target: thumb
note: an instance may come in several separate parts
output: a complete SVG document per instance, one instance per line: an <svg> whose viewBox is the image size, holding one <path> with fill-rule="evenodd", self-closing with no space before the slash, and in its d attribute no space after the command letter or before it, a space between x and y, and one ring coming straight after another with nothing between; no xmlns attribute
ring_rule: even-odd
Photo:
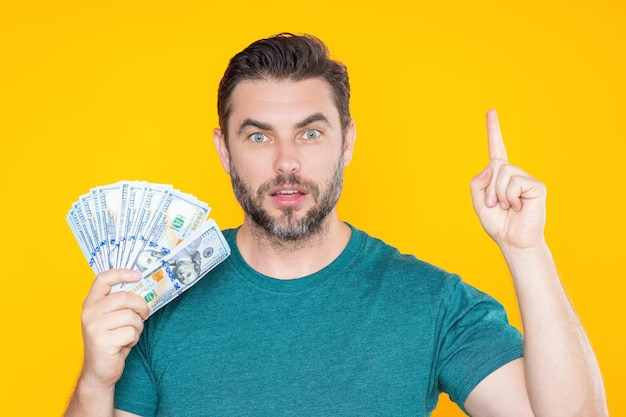
<svg viewBox="0 0 626 417"><path fill-rule="evenodd" d="M111 269L103 272L98 275L92 284L92 286L87 298L96 300L103 298L109 294L113 286L122 283L136 282L141 278L141 274L139 271L127 269Z"/></svg>
<svg viewBox="0 0 626 417"><path fill-rule="evenodd" d="M470 189L474 208L477 212L485 205L486 197L486 190L491 181L493 174L493 169L489 166L488 166L472 179L470 183Z"/></svg>

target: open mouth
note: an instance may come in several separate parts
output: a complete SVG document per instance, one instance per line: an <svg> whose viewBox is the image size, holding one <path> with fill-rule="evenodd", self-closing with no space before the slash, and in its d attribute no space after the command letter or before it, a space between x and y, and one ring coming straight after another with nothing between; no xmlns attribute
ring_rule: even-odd
<svg viewBox="0 0 626 417"><path fill-rule="evenodd" d="M295 206L300 204L304 201L308 194L308 192L302 188L298 187L281 186L274 189L270 192L270 197L277 205L282 206Z"/></svg>

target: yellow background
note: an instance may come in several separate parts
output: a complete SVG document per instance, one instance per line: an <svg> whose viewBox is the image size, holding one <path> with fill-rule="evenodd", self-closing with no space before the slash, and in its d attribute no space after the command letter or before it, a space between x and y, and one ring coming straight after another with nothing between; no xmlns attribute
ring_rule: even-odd
<svg viewBox="0 0 626 417"><path fill-rule="evenodd" d="M80 310L93 277L64 219L71 204L90 188L127 178L169 183L213 205L213 216L222 228L238 225L241 215L212 146L211 132L216 123L215 98L217 84L230 56L258 38L284 31L314 33L327 42L334 56L349 65L353 92L352 110L359 131L354 162L348 167L340 211L343 218L398 247L461 275L469 282L502 300L516 326L520 322L508 272L494 244L484 235L471 209L468 182L488 160L483 115L490 106L498 109L510 160L545 182L549 189L547 234L566 287L589 334L603 372L612 416L626 416L624 339L625 248L626 224L624 219L626 79L626 14L622 1L477 1L421 2L390 0L381 2L322 0L314 2L270 1L111 1L107 2L3 0L0 6L0 110L3 277L0 413L7 416L60 415L81 365ZM443 395L436 416L462 416Z"/></svg>

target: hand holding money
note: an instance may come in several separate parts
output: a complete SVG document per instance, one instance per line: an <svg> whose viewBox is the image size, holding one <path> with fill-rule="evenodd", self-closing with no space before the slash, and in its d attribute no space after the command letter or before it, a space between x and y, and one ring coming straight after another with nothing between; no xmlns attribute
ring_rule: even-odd
<svg viewBox="0 0 626 417"><path fill-rule="evenodd" d="M126 268L140 271L143 275L138 283L119 283L112 286L111 292L132 291L142 296L150 305L150 315L187 289L230 254L230 249L214 220L208 218L210 207L193 196L174 189L169 185L148 183L141 181L121 181L114 184L93 188L72 205L66 219L72 230L83 253L95 274L115 268Z"/></svg>
<svg viewBox="0 0 626 417"><path fill-rule="evenodd" d="M107 387L113 386L122 374L125 360L130 350L138 341L143 330L144 322L149 316L149 306L140 296L132 292L122 291L113 294L109 293L113 286L123 282L134 283L140 278L139 272L126 269L112 269L99 274L95 280L83 304L82 323L82 330L84 341L84 349L83 378L89 377L90 382Z"/></svg>

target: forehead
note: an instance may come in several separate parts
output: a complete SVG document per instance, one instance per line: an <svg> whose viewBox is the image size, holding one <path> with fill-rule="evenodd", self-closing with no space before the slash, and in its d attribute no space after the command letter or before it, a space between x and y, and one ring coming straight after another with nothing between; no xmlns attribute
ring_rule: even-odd
<svg viewBox="0 0 626 417"><path fill-rule="evenodd" d="M336 107L331 87L326 81L320 78L311 78L299 81L285 80L246 80L241 82L235 87L231 99L231 115L228 123L230 127L235 127L245 119L250 118L275 125L283 123L293 124L306 118L315 113L323 113L331 123L339 125L339 113Z"/></svg>

